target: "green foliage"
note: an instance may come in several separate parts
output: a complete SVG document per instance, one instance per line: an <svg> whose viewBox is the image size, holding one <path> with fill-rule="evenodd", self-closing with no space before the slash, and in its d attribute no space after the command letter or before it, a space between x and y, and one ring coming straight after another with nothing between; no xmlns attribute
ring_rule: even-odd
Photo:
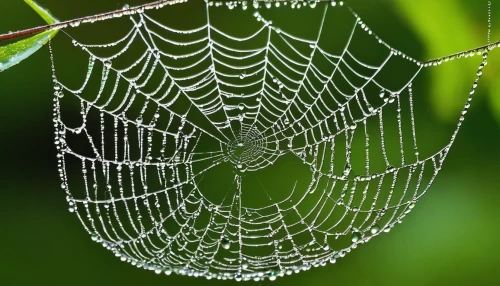
<svg viewBox="0 0 500 286"><path fill-rule="evenodd" d="M38 4L32 0L24 0L25 4L26 3L34 10L49 24L54 24L59 22L56 18L51 15L46 9L42 7Z"/></svg>
<svg viewBox="0 0 500 286"><path fill-rule="evenodd" d="M421 60L436 58L472 48L471 43L477 43L478 46L487 44L486 21L482 25L473 17L466 1L448 0L424 0L418 1L400 0L394 2L406 21L410 24L420 38L426 50L427 57ZM466 69L460 68L453 64L446 64L432 70L429 100L437 116L443 120L451 122L455 121L463 105L464 92L469 90L472 82L464 79L468 78L469 72L477 69L478 61L468 61ZM485 74L481 80L482 84L489 87L489 106L500 123L500 99L499 95L500 87L498 80L493 74ZM489 56L489 68L498 66L500 62L498 57ZM492 34L492 41L498 40L498 34ZM488 6L484 5L484 20Z"/></svg>
<svg viewBox="0 0 500 286"><path fill-rule="evenodd" d="M49 30L34 36L0 48L0 72L5 70L19 63L30 56L34 53L50 40L57 32L57 30Z"/></svg>
<svg viewBox="0 0 500 286"><path fill-rule="evenodd" d="M497 78L496 80L492 79L490 83L491 84L489 88L490 98L489 104L492 109L496 111L494 114L497 121L498 122L500 122L500 80Z"/></svg>
<svg viewBox="0 0 500 286"><path fill-rule="evenodd" d="M5 70L19 63L30 56L38 50L57 34L58 30L49 30L33 36L27 39L24 39L6 46L0 47L0 72ZM32 0L25 0L26 3L32 8L49 24L54 24L58 22L58 20L52 16L49 12Z"/></svg>
<svg viewBox="0 0 500 286"><path fill-rule="evenodd" d="M411 1L396 1L397 5L403 16L413 28L423 42L428 59L435 58L458 52L463 49L474 48L467 45L474 41L474 23L459 1L452 0L432 1L434 0ZM458 113L463 106L463 101L457 100L463 97L465 91L469 90L472 83L463 80L471 70L475 70L477 66L474 62L470 62L470 69L458 69L453 66L445 65L432 69L430 101L435 112L441 119L455 121ZM446 11L446 15L442 15L442 11ZM486 41L486 34L484 38Z"/></svg>

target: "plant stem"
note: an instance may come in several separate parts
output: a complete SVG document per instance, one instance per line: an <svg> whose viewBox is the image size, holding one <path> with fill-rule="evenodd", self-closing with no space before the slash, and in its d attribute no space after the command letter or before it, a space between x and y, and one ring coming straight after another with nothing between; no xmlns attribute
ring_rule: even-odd
<svg viewBox="0 0 500 286"><path fill-rule="evenodd" d="M452 60L456 58L466 57L475 55L479 55L485 52L488 52L496 48L500 48L500 39L499 41L489 44L475 48L460 52L442 57L426 61L423 64L431 65L435 63L439 64L446 61Z"/></svg>
<svg viewBox="0 0 500 286"><path fill-rule="evenodd" d="M63 29L69 26L74 26L83 23L95 22L104 20L112 18L116 18L120 17L124 15L131 15L141 13L145 10L158 9L166 5L170 5L178 3L187 2L187 0L160 0L158 1L138 6L94 15L70 20L53 24L41 26L19 31L15 32L11 32L6 34L0 35L0 41L4 41L42 32L53 29Z"/></svg>
<svg viewBox="0 0 500 286"><path fill-rule="evenodd" d="M106 20L112 18L117 18L126 15L131 15L141 13L146 10L157 9L161 8L165 6L180 3L186 2L189 0L160 0L154 2L138 6L94 15L70 20L54 24L41 26L15 32L11 32L6 34L0 35L0 42L46 31L52 29L63 29L69 26L75 26L81 23L89 23ZM491 50L495 48L500 48L500 41L497 42L457 53L439 58L426 61L423 64L431 65L435 63L440 63L456 57L460 57L469 54ZM289 0L275 0L280 2L291 1ZM331 0L318 0L321 2Z"/></svg>

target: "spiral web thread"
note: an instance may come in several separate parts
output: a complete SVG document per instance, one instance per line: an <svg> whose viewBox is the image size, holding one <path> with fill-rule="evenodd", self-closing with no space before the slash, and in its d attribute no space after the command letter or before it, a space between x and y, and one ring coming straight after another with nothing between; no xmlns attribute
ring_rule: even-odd
<svg viewBox="0 0 500 286"><path fill-rule="evenodd" d="M390 47L371 31L354 12L341 2L325 3L318 34L309 39L303 39L274 25L255 11L254 16L262 27L246 38L237 38L225 33L210 23L210 10L220 6L234 8L245 4L231 2L227 4L206 3L207 25L191 30L177 30L164 25L142 11L130 17L133 25L129 33L116 42L100 45L86 45L73 39L73 44L89 54L88 72L81 89L70 89L57 79L52 48L50 47L55 83L55 121L60 176L70 207L94 241L101 243L123 261L161 273L172 273L218 279L255 280L270 279L334 262L357 246L390 229L413 209L417 200L427 191L438 173L468 109L487 57L486 50L475 82L451 140L442 150L427 158L422 158L418 151L413 108L412 81L423 68L441 63L421 63ZM311 182L306 190L291 189L288 198L277 201L268 193L269 205L261 208L246 207L243 202L245 174L268 167L284 154L294 154L311 170ZM331 54L320 46L327 9L343 9L354 16L350 35L341 54ZM222 203L212 203L198 186L210 168L229 162L234 165L234 189L227 192ZM404 59L416 67L414 75L399 90L391 90L377 82L377 75L394 56ZM376 65L359 61L350 49L351 39L357 33L367 33L386 49L387 56ZM391 106L396 109L400 160L390 159L384 139L384 123L389 120L383 112ZM61 115L61 101L71 96L80 102L82 125L74 128L67 125ZM114 67L113 61L123 56L136 41L144 42L147 50L125 70ZM351 166L352 144L354 136L364 137L365 172L355 172ZM233 48L216 40L218 36L235 43L251 41L264 33L266 40L258 49ZM94 156L86 156L74 150L66 138L72 135L84 136ZM101 76L101 86L94 100L83 97L92 75ZM202 45L197 52L174 54L158 47L159 42L166 46L179 47ZM381 144L376 151L370 144L369 124L376 124ZM386 169L375 173L370 163L374 151L382 156ZM105 58L99 57L92 51L121 46L120 52ZM79 180L71 180L69 160L80 162ZM156 89L145 90L149 80L158 72L164 77ZM204 140L212 140L220 146L220 150L198 151ZM198 110L211 130L191 120L189 115ZM412 150L405 152L404 127L410 127ZM173 106L183 98L190 107L179 113ZM317 3L290 2L296 8L315 8ZM99 114L98 129L91 129L90 114ZM408 110L410 125L403 125L403 108ZM153 26L175 36L175 41L151 28ZM176 67L164 63L167 59L187 63ZM84 191L77 195L73 190L84 184ZM317 61L328 64L329 71L319 67ZM278 47L277 41L290 48L285 52ZM129 110L139 105L139 112L132 116ZM120 104L113 108L110 103L118 97ZM111 87L107 98L102 100L106 87ZM134 68L141 71L135 76L128 75ZM307 54L299 49L301 45L310 48ZM254 91L247 93L237 92L242 88ZM272 5L254 2L255 7ZM190 75L175 76L176 72L183 72ZM191 40L179 41L184 35ZM119 86L126 86L120 95ZM342 152L344 159L336 159ZM154 182L161 187L153 189Z"/></svg>

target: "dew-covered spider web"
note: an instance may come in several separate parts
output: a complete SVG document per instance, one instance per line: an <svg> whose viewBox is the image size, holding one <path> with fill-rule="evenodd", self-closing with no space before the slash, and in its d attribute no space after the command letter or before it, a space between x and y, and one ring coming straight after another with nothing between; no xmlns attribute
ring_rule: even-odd
<svg viewBox="0 0 500 286"><path fill-rule="evenodd" d="M256 280L271 279L335 262L358 246L391 229L409 213L437 176L467 112L487 58L488 49L479 51L483 59L456 128L447 144L427 156L420 154L413 100L417 89L413 83L421 71L455 58L473 56L468 53L432 62L420 62L391 47L381 39L344 2L214 2L179 1L159 4L156 9L117 13L102 23L117 21L127 30L120 36L102 29L94 35L116 39L102 44L86 44L73 34L86 25L74 24L71 32L74 59L85 55L87 71L75 68L60 73L57 46L51 43L55 96L54 121L60 176L71 212L76 215L91 238L111 251L121 260L160 273L173 273L219 279ZM62 79L67 74L79 78L79 87L73 88ZM181 14L174 9L187 9L192 15Z"/></svg>

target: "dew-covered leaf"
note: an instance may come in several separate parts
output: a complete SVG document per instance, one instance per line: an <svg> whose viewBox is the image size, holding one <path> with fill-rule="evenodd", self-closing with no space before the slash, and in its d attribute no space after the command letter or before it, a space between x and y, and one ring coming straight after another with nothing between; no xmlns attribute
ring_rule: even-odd
<svg viewBox="0 0 500 286"><path fill-rule="evenodd" d="M57 32L57 30L50 30L31 37L27 39L8 45L4 47L0 47L0 72L5 70L19 63L30 56L38 50L52 38Z"/></svg>
<svg viewBox="0 0 500 286"><path fill-rule="evenodd" d="M57 34L58 30L48 30L41 33L8 45L0 47L0 72L1 72L19 63L30 56L38 50ZM24 0L31 7L49 24L53 24L58 22L58 20L52 16L49 12L32 0Z"/></svg>

